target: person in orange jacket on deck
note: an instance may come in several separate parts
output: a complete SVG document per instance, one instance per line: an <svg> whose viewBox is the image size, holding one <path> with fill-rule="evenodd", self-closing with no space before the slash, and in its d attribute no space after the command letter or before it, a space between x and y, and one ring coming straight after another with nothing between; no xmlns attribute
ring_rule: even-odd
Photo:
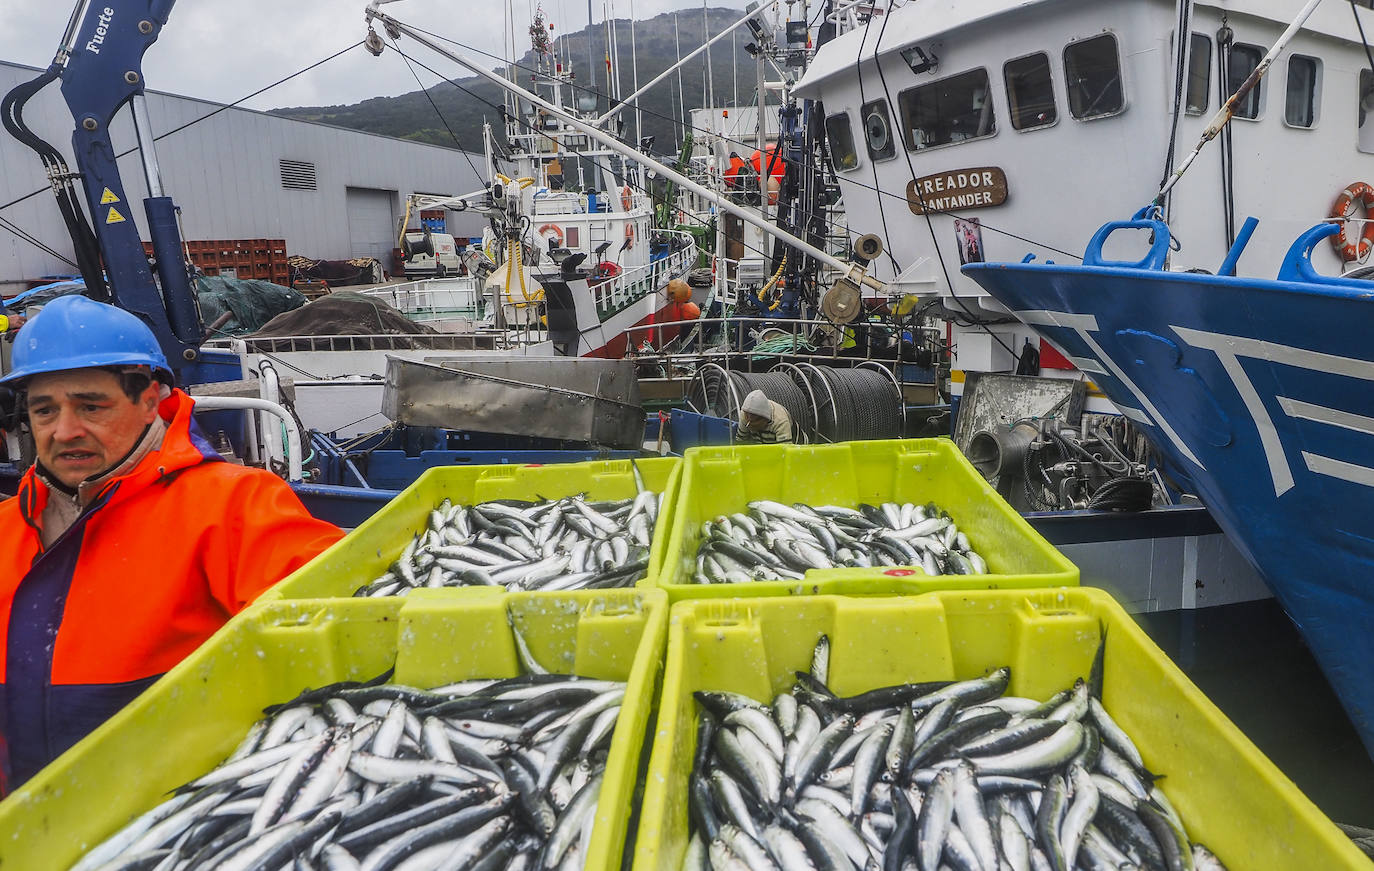
<svg viewBox="0 0 1374 871"><path fill-rule="evenodd" d="M733 190L739 186L739 176L746 166L746 161L735 152L731 150L727 168L724 174L724 179L726 187Z"/></svg>
<svg viewBox="0 0 1374 871"><path fill-rule="evenodd" d="M17 496L0 503L0 794L13 790L121 708L190 653L267 588L341 538L339 528L311 517L287 484L269 472L224 462L192 419L193 399L171 385L172 374L153 334L134 314L75 295L52 301L25 326L14 346L13 368L0 382L16 389L25 400L38 461L22 478Z"/></svg>

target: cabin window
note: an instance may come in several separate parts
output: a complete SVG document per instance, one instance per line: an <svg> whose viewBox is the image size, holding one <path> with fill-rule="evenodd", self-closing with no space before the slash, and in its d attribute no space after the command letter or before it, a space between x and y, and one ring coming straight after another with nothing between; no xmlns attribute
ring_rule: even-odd
<svg viewBox="0 0 1374 871"><path fill-rule="evenodd" d="M1206 112L1209 106L1210 90L1209 86L1211 55L1211 41L1205 34L1193 33L1190 38L1190 53L1188 61L1188 72L1185 102L1185 113L1191 115L1200 115Z"/></svg>
<svg viewBox="0 0 1374 871"><path fill-rule="evenodd" d="M898 97L907 149L918 150L994 135L996 130L987 70L977 69L903 91Z"/></svg>
<svg viewBox="0 0 1374 871"><path fill-rule="evenodd" d="M579 228L570 226L566 228L565 233L564 246L570 249L576 249L580 247L580 235Z"/></svg>
<svg viewBox="0 0 1374 871"><path fill-rule="evenodd" d="M1004 66L1004 77L1012 126L1018 130L1029 130L1054 124L1057 118L1052 79L1047 53L1039 53L1008 61Z"/></svg>
<svg viewBox="0 0 1374 871"><path fill-rule="evenodd" d="M846 112L827 116L825 124L832 160L836 169L840 171L852 170L858 167L858 160L849 118Z"/></svg>
<svg viewBox="0 0 1374 871"><path fill-rule="evenodd" d="M1290 126L1302 128L1312 128L1316 123L1320 98L1321 65L1319 59L1296 54L1289 57L1285 104L1285 122Z"/></svg>
<svg viewBox="0 0 1374 871"><path fill-rule="evenodd" d="M1367 69L1362 69L1359 74L1358 97L1358 130L1357 147L1359 151L1366 153L1374 153L1374 73Z"/></svg>
<svg viewBox="0 0 1374 871"><path fill-rule="evenodd" d="M860 114L862 119L867 150L870 158L876 161L886 160L895 156L895 143L886 99L879 99L863 105Z"/></svg>
<svg viewBox="0 0 1374 871"><path fill-rule="evenodd" d="M1227 72L1227 95L1234 95L1257 67L1265 52L1261 47L1237 43L1230 49ZM1258 119L1262 106L1261 101L1264 82L1260 80L1255 86L1236 106L1235 118Z"/></svg>
<svg viewBox="0 0 1374 871"><path fill-rule="evenodd" d="M1068 45L1064 50L1065 77L1071 114L1075 119L1088 120L1120 114L1124 108L1124 93L1116 37L1110 33Z"/></svg>

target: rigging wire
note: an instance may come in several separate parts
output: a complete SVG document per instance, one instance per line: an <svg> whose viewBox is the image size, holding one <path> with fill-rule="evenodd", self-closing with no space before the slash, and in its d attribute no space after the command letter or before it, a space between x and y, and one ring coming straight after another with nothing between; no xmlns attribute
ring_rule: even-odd
<svg viewBox="0 0 1374 871"><path fill-rule="evenodd" d="M1004 228L981 223L983 229L1068 257L1081 260L1081 255L1029 237L1020 235ZM415 31L475 54L506 63L505 59L499 56L462 42L415 25L408 25ZM709 134L730 145L742 146L747 149L755 148L755 144L716 133L709 128L689 125L684 117L683 122L686 129L692 132ZM845 182L880 196L908 202L905 194L883 190L875 185L870 185L851 177L845 177ZM928 208L927 214L959 217L957 212L946 209ZM672 116L646 108L644 114L666 121L675 121ZM511 64L515 68L523 71L538 72L534 68L518 64ZM827 220L821 217L829 227L841 227L840 222ZM603 92L585 87L581 89L600 96L606 96ZM777 159L788 165L797 165L780 154ZM457 87L478 99L462 86ZM445 81L457 85L452 80ZM910 165L910 156L906 158Z"/></svg>
<svg viewBox="0 0 1374 871"><path fill-rule="evenodd" d="M402 54L407 67L451 138L455 146L464 157L470 168L479 181L483 178L483 173L478 170L472 159L471 154L463 148L457 136L427 88L422 82L409 60ZM392 45L399 53L399 49L394 38L392 38Z"/></svg>
<svg viewBox="0 0 1374 871"><path fill-rule="evenodd" d="M154 137L152 141L156 142L215 116L230 108L234 108L245 102L320 66L362 45L364 40L360 40L272 83L256 90L228 104L221 105L204 115L195 118ZM50 186L45 186L20 197L0 205L2 211L49 190ZM138 151L139 147L135 146L117 154L116 159L123 157Z"/></svg>
<svg viewBox="0 0 1374 871"><path fill-rule="evenodd" d="M1188 69L1191 56L1191 42L1192 0L1177 0L1177 18L1175 24L1175 61L1173 106L1171 115L1169 140L1165 156L1163 176L1159 184L1160 189L1166 185L1174 170L1177 135L1188 88ZM1165 222L1168 223L1171 216L1172 196L1171 190L1163 205Z"/></svg>
<svg viewBox="0 0 1374 871"><path fill-rule="evenodd" d="M1221 130L1221 141L1219 150L1221 177L1223 224L1228 247L1235 243L1233 142L1231 124L1226 124ZM1227 16L1223 13L1220 27L1216 34L1218 61L1219 97L1223 106L1230 96L1231 54L1234 35L1227 22Z"/></svg>
<svg viewBox="0 0 1374 871"><path fill-rule="evenodd" d="M928 230L950 294L950 298L954 300L974 324L978 325L991 337L1008 352L1015 364L1020 367L1020 356L1014 348L998 334L992 330L982 317L970 310L966 302L957 292L938 241L932 219L925 207L925 199L920 185L915 183L918 178L908 149L903 146L902 151L909 169L914 189L921 204ZM888 23L891 19L893 1L889 0L887 11L874 48L873 63L878 72L885 99L889 106L895 105L878 56L879 47ZM985 98L991 98L989 93Z"/></svg>
<svg viewBox="0 0 1374 871"><path fill-rule="evenodd" d="M868 133L865 120L862 116L863 108L868 102L865 93L862 69L864 46L867 40L873 16L871 13L865 22L859 47L855 57L855 72L858 82L860 94L860 126L869 160L870 168L872 172L874 188L879 186L877 162L873 158L872 150L868 145ZM903 272L892 251L891 241L893 237L887 225L886 211L880 208L879 214L883 228L883 237L889 241L884 247L884 251L892 265L895 277ZM886 25L886 18L877 40L880 42ZM875 42L875 60L876 58L877 46Z"/></svg>
<svg viewBox="0 0 1374 871"><path fill-rule="evenodd" d="M1374 76L1374 51L1366 37L1360 17L1357 8L1356 0L1350 0L1350 5L1352 12L1370 67L1371 75Z"/></svg>
<svg viewBox="0 0 1374 871"><path fill-rule="evenodd" d="M560 147L577 155L580 160L587 160L593 165L616 176L614 168L587 154L591 149L579 149L559 142ZM451 79L443 79L447 83L452 85L488 107L500 110L498 107ZM534 134L542 136L554 142L558 141L545 131L539 129L522 118L515 116L514 120ZM653 197L653 191L646 185L630 181L627 175L621 178L621 182ZM417 59L406 55L401 49L396 48L397 53L409 59L409 61L437 76L443 78L441 74ZM771 256L765 251L742 240L738 240L744 247L766 258ZM711 228L711 222L685 212L684 216L706 228Z"/></svg>
<svg viewBox="0 0 1374 871"><path fill-rule="evenodd" d="M37 237L31 234L20 226L0 216L0 229L3 229L54 258L60 260L73 267L79 269L79 265L73 260L69 258Z"/></svg>

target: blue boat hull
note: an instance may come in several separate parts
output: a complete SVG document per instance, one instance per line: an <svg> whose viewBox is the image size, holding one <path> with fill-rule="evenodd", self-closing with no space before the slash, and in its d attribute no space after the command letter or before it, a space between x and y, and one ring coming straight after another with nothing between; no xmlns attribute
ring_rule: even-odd
<svg viewBox="0 0 1374 871"><path fill-rule="evenodd" d="M1277 281L1161 271L1169 234L1162 223L1139 220L1106 225L1090 244L1082 266L1029 263L968 265L963 271L1073 360L1126 415L1137 421L1161 453L1188 476L1222 528L1259 571L1305 637L1370 753L1374 756L1374 334L1374 283L1321 277L1311 270L1310 249L1335 229L1332 224L1315 228L1294 244ZM1152 254L1136 264L1107 263L1100 256L1106 234L1124 225L1155 231Z"/></svg>

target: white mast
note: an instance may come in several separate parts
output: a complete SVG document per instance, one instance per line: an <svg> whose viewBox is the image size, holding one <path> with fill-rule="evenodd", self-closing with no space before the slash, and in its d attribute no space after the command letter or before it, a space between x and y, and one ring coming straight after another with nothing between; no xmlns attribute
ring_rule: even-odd
<svg viewBox="0 0 1374 871"><path fill-rule="evenodd" d="M706 64L708 103L714 110L716 105L714 98L713 75L710 46L712 40L706 41ZM709 22L707 14L707 0L702 0L703 4L703 40L709 33Z"/></svg>
<svg viewBox="0 0 1374 871"><path fill-rule="evenodd" d="M635 23L634 0L630 0L629 8L633 82L636 94L639 89L639 82L637 66L637 56L635 36ZM643 141L642 124L642 111L636 99L635 110L635 119L636 141L637 146Z"/></svg>
<svg viewBox="0 0 1374 871"><path fill-rule="evenodd" d="M682 62L677 12L673 12L673 16L675 40L675 48L679 105L679 109L683 127L684 138L690 127L685 109L685 93L683 85Z"/></svg>

